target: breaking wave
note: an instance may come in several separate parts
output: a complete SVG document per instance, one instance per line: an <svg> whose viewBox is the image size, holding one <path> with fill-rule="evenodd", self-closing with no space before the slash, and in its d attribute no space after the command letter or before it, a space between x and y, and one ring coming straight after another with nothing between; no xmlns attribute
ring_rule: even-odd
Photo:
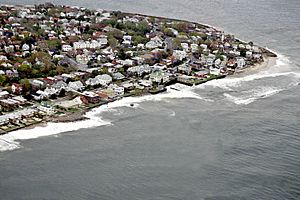
<svg viewBox="0 0 300 200"><path fill-rule="evenodd" d="M270 96L274 95L283 90L281 89L273 88L269 87L265 87L258 90L247 91L248 94L238 97L231 95L227 93L224 93L224 96L230 101L238 105L247 105L255 101L256 100L269 97Z"/></svg>
<svg viewBox="0 0 300 200"><path fill-rule="evenodd" d="M203 98L193 91L195 89L203 89L209 86L214 87L218 87L226 91L223 95L228 100L239 105L247 105L261 98L265 98L271 96L296 85L295 83L288 84L288 87L277 87L267 86L244 91L239 89L239 87L248 82L261 79L278 77L282 76L300 79L300 73L293 71L283 71L281 70L290 64L289 58L279 55L274 65L258 73L241 77L234 77L215 80L193 87L186 86L179 84L172 85L167 88L167 92L155 95L149 95L138 97L127 97L93 109L85 114L87 120L64 123L48 123L43 126L38 126L32 129L24 129L16 131L0 136L0 151L4 151L13 150L21 147L20 140L34 139L40 137L54 135L65 132L75 131L81 129L109 125L113 124L108 121L102 120L101 115L102 112L112 111L113 112L117 110L116 108L125 107L129 107L134 109L139 108L139 103L147 101L167 101L168 99L185 98L191 98L211 102L214 100ZM175 116L176 112L170 114L170 116Z"/></svg>
<svg viewBox="0 0 300 200"><path fill-rule="evenodd" d="M257 100L262 98L266 98L285 90L288 90L298 85L300 77L300 73L292 64L288 58L282 55L278 54L278 58L273 63L269 64L266 68L261 71L257 73L248 75L241 77L230 77L223 79L214 80L195 87L198 89L217 88L224 90L221 94L226 97L226 99L236 104L241 105L246 105L252 103Z"/></svg>
<svg viewBox="0 0 300 200"><path fill-rule="evenodd" d="M43 126L38 126L32 129L23 129L11 132L7 134L0 136L0 151L8 151L16 149L22 147L19 140L24 140L33 139L41 137L55 135L61 133L75 131L80 129L96 127L108 125L112 125L112 123L104 120L100 117L102 112L113 111L117 108L122 107L138 108L139 103L147 101L162 101L166 99L179 98L192 98L196 99L205 100L197 94L191 91L191 89L182 85L178 84L177 87L181 89L179 91L168 88L167 92L155 95L149 95L138 97L127 97L101 106L93 109L85 114L86 120L64 123L53 123L49 122Z"/></svg>

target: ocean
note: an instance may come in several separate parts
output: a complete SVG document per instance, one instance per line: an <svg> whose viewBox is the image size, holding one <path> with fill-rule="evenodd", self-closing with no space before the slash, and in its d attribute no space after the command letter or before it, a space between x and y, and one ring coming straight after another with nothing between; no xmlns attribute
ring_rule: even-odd
<svg viewBox="0 0 300 200"><path fill-rule="evenodd" d="M300 74L300 1L296 0L213 0L138 0L88 0L82 1L76 0L56 1L54 3L124 11L189 20L212 25L232 34L245 41L251 41L275 51L279 55L275 63L259 70L224 79L211 81L193 88L177 85L180 91L169 89L167 93L158 95L124 99L93 110L87 113L88 120L79 122L55 124L51 123L44 127L38 127L32 130L21 130L0 137L0 195L0 200L29 200L51 199L152 200L239 199L270 199L279 200L300 198ZM0 0L0 3L13 4L31 4L45 2L41 0ZM129 106L134 102L134 107Z"/></svg>

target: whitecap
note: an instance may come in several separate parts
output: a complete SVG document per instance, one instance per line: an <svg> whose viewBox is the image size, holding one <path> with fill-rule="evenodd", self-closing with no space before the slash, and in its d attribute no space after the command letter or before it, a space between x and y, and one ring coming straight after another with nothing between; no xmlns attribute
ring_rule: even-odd
<svg viewBox="0 0 300 200"><path fill-rule="evenodd" d="M282 91L282 89L271 87L262 87L262 88L249 91L245 92L248 93L243 95L238 96L234 96L227 93L224 93L224 96L230 101L238 105L247 105L259 99L261 99L269 97L278 93L281 91Z"/></svg>

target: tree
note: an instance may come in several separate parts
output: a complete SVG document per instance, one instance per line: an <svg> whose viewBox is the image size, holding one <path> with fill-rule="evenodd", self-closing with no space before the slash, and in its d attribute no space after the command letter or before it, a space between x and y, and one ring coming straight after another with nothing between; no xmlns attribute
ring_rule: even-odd
<svg viewBox="0 0 300 200"><path fill-rule="evenodd" d="M29 80L25 78L26 79L21 79L19 83L21 84L24 90L24 92L26 92L30 91L31 87L30 81Z"/></svg>
<svg viewBox="0 0 300 200"><path fill-rule="evenodd" d="M32 73L32 69L30 65L22 64L18 69L18 70L20 77L24 78L26 77L28 77L26 78L31 77Z"/></svg>
<svg viewBox="0 0 300 200"><path fill-rule="evenodd" d="M50 50L57 50L61 49L61 41L58 39L55 39L51 40L47 40L48 46Z"/></svg>
<svg viewBox="0 0 300 200"><path fill-rule="evenodd" d="M121 59L124 60L128 57L127 56L123 48L121 48L118 52L117 56L119 56L117 57Z"/></svg>
<svg viewBox="0 0 300 200"><path fill-rule="evenodd" d="M115 29L111 31L108 33L108 36L112 36L117 39L119 39L119 40L123 38L123 34L122 31L118 30L119 29Z"/></svg>
<svg viewBox="0 0 300 200"><path fill-rule="evenodd" d="M133 37L133 41L134 45L141 44L146 44L149 40L149 39L143 36L138 35Z"/></svg>
<svg viewBox="0 0 300 200"><path fill-rule="evenodd" d="M114 48L118 46L119 44L118 40L114 37L113 36L109 36L108 38L108 42L111 47Z"/></svg>
<svg viewBox="0 0 300 200"><path fill-rule="evenodd" d="M175 36L173 32L170 28L165 28L164 30L164 34L170 37L174 37Z"/></svg>
<svg viewBox="0 0 300 200"><path fill-rule="evenodd" d="M136 27L136 30L139 34L144 35L147 33L149 33L151 29L150 28L150 27L147 22L143 21L139 23L138 23Z"/></svg>
<svg viewBox="0 0 300 200"><path fill-rule="evenodd" d="M0 75L0 86L3 86L7 79L8 78L4 75Z"/></svg>
<svg viewBox="0 0 300 200"><path fill-rule="evenodd" d="M175 29L179 31L180 32L188 32L189 28L189 24L185 22L180 22L175 25Z"/></svg>

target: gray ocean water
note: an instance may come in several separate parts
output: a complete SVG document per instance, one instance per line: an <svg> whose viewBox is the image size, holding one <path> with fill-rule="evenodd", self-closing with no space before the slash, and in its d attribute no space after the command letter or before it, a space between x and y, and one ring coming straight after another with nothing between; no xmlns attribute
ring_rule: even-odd
<svg viewBox="0 0 300 200"><path fill-rule="evenodd" d="M236 77L210 82L192 90L201 98L163 98L159 100L139 102L137 108L121 107L99 114L102 119L110 121L111 125L78 130L51 136L21 141L22 148L0 153L0 200L27 200L53 199L150 200L243 199L300 199L300 85L300 11L300 0L151 0L84 0L52 1L58 3L133 12L184 19L211 24L236 35L241 39L250 40L278 52L280 56L275 65L250 75L246 74ZM0 3L30 4L44 2L41 0L0 0Z"/></svg>

